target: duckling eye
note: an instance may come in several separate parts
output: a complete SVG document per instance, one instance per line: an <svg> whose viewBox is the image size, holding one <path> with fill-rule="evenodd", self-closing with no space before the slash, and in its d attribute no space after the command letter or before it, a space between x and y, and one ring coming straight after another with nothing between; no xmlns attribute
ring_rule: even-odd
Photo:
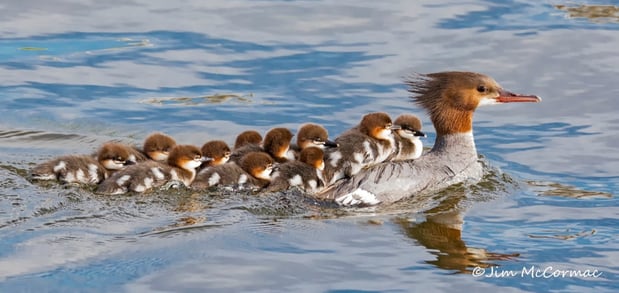
<svg viewBox="0 0 619 293"><path fill-rule="evenodd" d="M200 160L201 158L201 156L199 155L195 155L194 158L194 160Z"/></svg>
<svg viewBox="0 0 619 293"><path fill-rule="evenodd" d="M119 161L123 161L123 158L119 156L118 157L117 156L115 160Z"/></svg>
<svg viewBox="0 0 619 293"><path fill-rule="evenodd" d="M481 93L484 93L488 91L488 88L487 87L483 85L479 85L477 88L477 91Z"/></svg>

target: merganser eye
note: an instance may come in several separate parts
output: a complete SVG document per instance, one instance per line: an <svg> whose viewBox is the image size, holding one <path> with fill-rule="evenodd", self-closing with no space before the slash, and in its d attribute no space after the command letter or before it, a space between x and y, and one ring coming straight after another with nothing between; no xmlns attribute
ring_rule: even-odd
<svg viewBox="0 0 619 293"><path fill-rule="evenodd" d="M488 91L488 88L485 86L481 85L477 87L477 91L481 93L484 93Z"/></svg>

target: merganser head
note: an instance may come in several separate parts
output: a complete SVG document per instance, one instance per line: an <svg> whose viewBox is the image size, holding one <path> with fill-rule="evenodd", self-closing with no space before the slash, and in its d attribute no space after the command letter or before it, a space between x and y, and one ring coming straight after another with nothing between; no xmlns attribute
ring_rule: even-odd
<svg viewBox="0 0 619 293"><path fill-rule="evenodd" d="M389 115L383 112L377 112L364 115L361 121L359 130L363 133L372 137L379 140L390 140L392 137L392 129L396 129L398 128L393 126L392 121Z"/></svg>
<svg viewBox="0 0 619 293"><path fill-rule="evenodd" d="M421 131L422 126L422 122L417 116L410 114L403 114L398 116L394 122L394 125L399 126L400 129L394 131L401 137L409 140L418 139L421 137L426 137L426 134Z"/></svg>
<svg viewBox="0 0 619 293"><path fill-rule="evenodd" d="M231 153L229 146L223 141L219 140L214 140L206 143L202 146L201 151L202 155L204 156L204 160L208 160L210 166L215 166L220 165L225 163L229 160Z"/></svg>
<svg viewBox="0 0 619 293"><path fill-rule="evenodd" d="M267 154L262 152L251 152L245 155L244 155L240 162L241 168L256 178L266 180L271 180L271 174L273 173L274 163L273 159Z"/></svg>
<svg viewBox="0 0 619 293"><path fill-rule="evenodd" d="M260 145L262 143L262 139L263 139L260 133L256 131L252 130L248 130L243 132L238 135L235 141L234 148L235 149L237 149L243 146L250 144Z"/></svg>
<svg viewBox="0 0 619 293"><path fill-rule="evenodd" d="M152 160L159 161L166 161L169 155L170 150L176 145L176 141L171 137L165 134L161 133L153 133L148 136L145 140L143 146L143 150Z"/></svg>
<svg viewBox="0 0 619 293"><path fill-rule="evenodd" d="M135 161L130 160L130 153L129 146L119 143L110 142L104 144L97 153L97 159L106 169L111 170L119 170L124 168L125 166L135 164Z"/></svg>
<svg viewBox="0 0 619 293"><path fill-rule="evenodd" d="M179 167L192 172L201 165L203 161L203 157L200 150L196 146L190 145L175 145L172 149L168 158L168 165Z"/></svg>
<svg viewBox="0 0 619 293"><path fill-rule="evenodd" d="M416 74L405 82L410 86L409 91L416 96L412 97L416 103L428 111L438 135L470 132L472 128L472 121L473 113L479 105L499 104L513 102L541 102L539 96L515 94L505 90L493 79L485 75L472 72L440 72L427 74Z"/></svg>
<svg viewBox="0 0 619 293"><path fill-rule="evenodd" d="M326 147L337 147L338 144L328 139L328 133L326 129L320 125L311 123L307 123L300 126L297 135L297 145L302 149L309 147L316 147L324 149Z"/></svg>
<svg viewBox="0 0 619 293"><path fill-rule="evenodd" d="M273 128L266 133L263 143L263 149L276 159L287 160L287 156L286 155L288 151L290 146L290 142L293 136L292 132L286 128Z"/></svg>
<svg viewBox="0 0 619 293"><path fill-rule="evenodd" d="M319 170L323 171L325 166L324 161L324 154L323 150L317 147L308 147L303 149L300 153L299 157L299 161L307 164Z"/></svg>

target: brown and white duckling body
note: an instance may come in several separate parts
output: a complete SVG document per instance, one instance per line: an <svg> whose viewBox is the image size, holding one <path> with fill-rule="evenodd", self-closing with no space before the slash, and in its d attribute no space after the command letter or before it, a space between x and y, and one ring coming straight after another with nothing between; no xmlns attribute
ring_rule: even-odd
<svg viewBox="0 0 619 293"><path fill-rule="evenodd" d="M168 164L156 161L146 161L139 164L128 167L115 173L104 181L97 187L96 192L103 194L122 194L130 191L139 193L147 191L153 188L159 187L171 181L181 181L185 186L189 187L196 175L196 169L203 163L203 158L200 151L197 147L190 145L176 145L170 152L167 162Z"/></svg>
<svg viewBox="0 0 619 293"><path fill-rule="evenodd" d="M300 153L298 161L290 161L279 165L273 175L273 179L265 191L273 192L286 190L291 187L298 187L307 192L312 193L316 192L324 187L324 182L322 176L322 172L324 168L324 154L323 150L317 147L305 147Z"/></svg>
<svg viewBox="0 0 619 293"><path fill-rule="evenodd" d="M239 163L231 162L217 166L210 167L203 170L197 175L192 185L193 189L203 189L216 186L233 187L241 189L260 189L269 184L274 166L274 160L267 153L261 152L251 152L244 155Z"/></svg>
<svg viewBox="0 0 619 293"><path fill-rule="evenodd" d="M290 160L294 160L294 153L290 149L290 143L293 136L292 132L286 128L277 127L270 130L265 135L262 147L254 144L249 144L234 150L230 158L230 161L238 163L245 154L252 152L265 152L271 156L274 161L281 163Z"/></svg>
<svg viewBox="0 0 619 293"><path fill-rule="evenodd" d="M311 123L305 123L299 127L297 134L297 139L296 144L290 146L291 151L293 151L296 159L298 159L302 150L309 147L316 147L321 149L337 147L338 144L330 140L329 141L328 132L323 126L317 124Z"/></svg>
<svg viewBox="0 0 619 293"><path fill-rule="evenodd" d="M423 150L423 144L420 138L422 137L426 137L426 134L421 131L422 124L420 119L416 116L411 114L402 114L395 119L394 124L398 129L394 129L396 146L391 161L396 161L411 160L419 158L422 154Z"/></svg>
<svg viewBox="0 0 619 293"><path fill-rule="evenodd" d="M97 184L106 178L113 172L124 168L129 165L135 164L135 161L130 160L131 147L120 143L105 143L97 152L95 156L91 155L69 155L61 156L35 166L30 172L32 180L56 180L62 183Z"/></svg>
<svg viewBox="0 0 619 293"><path fill-rule="evenodd" d="M340 147L326 150L326 165L323 173L328 184L330 184L342 178L350 177L358 173L364 168L380 163L386 160L391 156L395 149L395 140L392 131L393 126L392 121L388 114L381 112L377 112L364 115L359 125L345 132L335 140Z"/></svg>

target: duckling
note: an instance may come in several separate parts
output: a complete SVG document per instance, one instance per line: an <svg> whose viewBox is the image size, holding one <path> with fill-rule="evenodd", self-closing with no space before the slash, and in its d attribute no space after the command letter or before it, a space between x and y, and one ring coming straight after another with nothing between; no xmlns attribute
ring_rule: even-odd
<svg viewBox="0 0 619 293"><path fill-rule="evenodd" d="M321 149L328 148L337 147L338 144L328 139L328 131L322 126L317 124L311 123L305 123L299 127L297 134L297 140L296 144L290 146L290 149L294 152L295 158L299 159L298 158L302 149L309 147L317 147Z"/></svg>
<svg viewBox="0 0 619 293"><path fill-rule="evenodd" d="M261 152L251 152L244 155L239 164L232 162L207 168L201 171L196 177L192 185L193 189L204 189L215 186L231 186L243 189L247 188L252 189L260 189L266 186L270 182L274 166L274 160L267 153Z"/></svg>
<svg viewBox="0 0 619 293"><path fill-rule="evenodd" d="M322 149L313 146L304 148L300 153L299 161L290 161L279 165L277 169L274 173L271 182L265 191L269 192L283 191L291 187L297 186L306 192L313 193L317 192L325 185L322 176L322 171L324 168L324 153Z"/></svg>
<svg viewBox="0 0 619 293"><path fill-rule="evenodd" d="M420 119L416 116L411 114L402 114L394 121L394 125L400 128L395 130L394 129L396 146L391 161L400 161L417 159L422 155L423 149L423 144L420 138L422 137L426 137L426 134L421 131L422 124Z"/></svg>
<svg viewBox="0 0 619 293"><path fill-rule="evenodd" d="M167 161L169 154L170 150L176 145L176 141L171 137L165 134L158 132L156 132L149 135L144 141L142 150L150 159L163 162Z"/></svg>
<svg viewBox="0 0 619 293"><path fill-rule="evenodd" d="M35 166L30 172L32 180L56 180L62 183L97 184L106 178L113 172L124 168L129 165L135 164L135 161L129 160L131 147L118 143L111 143L106 143L97 151L96 156L88 155L69 155L61 156Z"/></svg>
<svg viewBox="0 0 619 293"><path fill-rule="evenodd" d="M327 163L323 173L326 181L330 184L342 178L350 177L358 173L364 168L380 163L386 160L391 156L395 149L395 141L392 130L399 127L393 126L392 121L388 114L381 112L375 112L364 115L359 125L355 126L338 137L335 142L339 144L338 148L330 149L326 151L326 159Z"/></svg>
<svg viewBox="0 0 619 293"><path fill-rule="evenodd" d="M241 158L246 154L250 152L265 152L271 156L275 161L280 163L289 160L294 160L294 155L290 150L290 142L293 136L292 132L285 128L273 128L267 132L264 138L262 147L254 144L249 144L234 150L230 158L231 161L239 163Z"/></svg>
<svg viewBox="0 0 619 293"><path fill-rule="evenodd" d="M238 135L235 141L234 147L234 151L246 145L250 145L251 144L255 145L259 145L262 143L262 139L263 139L261 134L254 130L248 130L243 132Z"/></svg>
<svg viewBox="0 0 619 293"><path fill-rule="evenodd" d="M211 166L215 166L220 165L226 163L230 159L231 151L227 143L221 140L213 140L204 144L201 149L202 154L205 160L200 168L202 169Z"/></svg>

